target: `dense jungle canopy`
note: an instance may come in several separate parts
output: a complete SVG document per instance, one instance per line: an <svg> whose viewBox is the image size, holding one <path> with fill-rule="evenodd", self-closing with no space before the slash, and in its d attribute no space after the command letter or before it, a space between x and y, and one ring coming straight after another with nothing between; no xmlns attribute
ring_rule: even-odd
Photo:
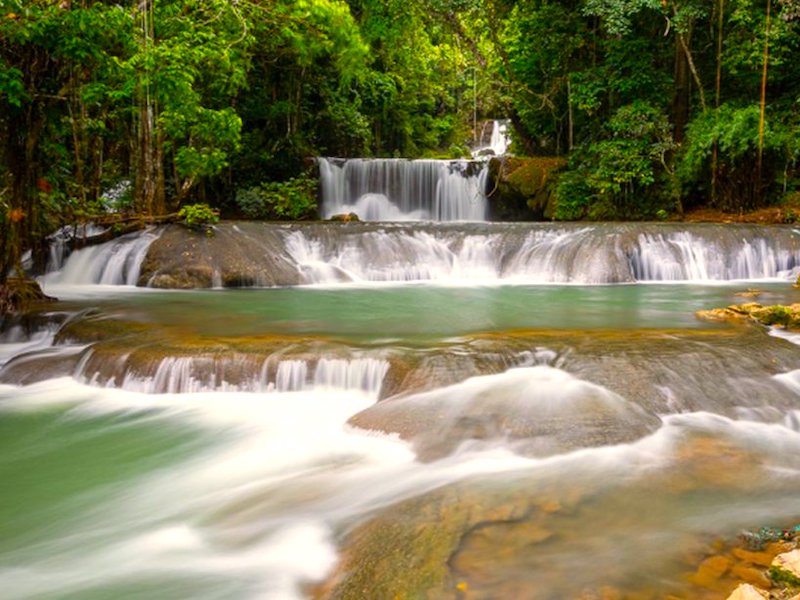
<svg viewBox="0 0 800 600"><path fill-rule="evenodd" d="M800 0L0 0L0 278L19 264L23 250L42 250L44 237L63 224L115 209L153 215L170 213L187 204L205 202L227 214L241 215L254 189L271 203L268 218L302 218L313 211L307 159L316 155L438 157L463 156L475 135L475 119L510 118L516 154L566 158L557 186L559 219L654 218L702 205L730 211L744 211L790 197L797 185L800 145Z"/></svg>

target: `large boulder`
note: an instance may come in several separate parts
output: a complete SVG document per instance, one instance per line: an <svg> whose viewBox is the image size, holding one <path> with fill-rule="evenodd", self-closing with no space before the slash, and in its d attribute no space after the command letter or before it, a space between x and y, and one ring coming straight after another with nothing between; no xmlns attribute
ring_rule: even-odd
<svg viewBox="0 0 800 600"><path fill-rule="evenodd" d="M210 234L190 230L180 225L167 226L156 241L151 244L141 269L138 285L170 289L187 289L217 287L239 287L285 285L296 285L301 283L301 277L295 265L274 249L283 247L283 241L277 230L255 222L222 223L213 227Z"/></svg>
<svg viewBox="0 0 800 600"><path fill-rule="evenodd" d="M489 165L489 174L490 178L488 195L490 216L492 220L511 221L521 221L540 220L552 217L554 190L558 172L565 167L566 161L560 158L550 157L515 157L506 156L491 159Z"/></svg>

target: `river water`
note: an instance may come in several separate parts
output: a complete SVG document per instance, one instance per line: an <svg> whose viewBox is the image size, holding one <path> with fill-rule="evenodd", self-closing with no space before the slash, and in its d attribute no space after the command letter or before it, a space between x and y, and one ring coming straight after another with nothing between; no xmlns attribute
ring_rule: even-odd
<svg viewBox="0 0 800 600"><path fill-rule="evenodd" d="M577 598L611 589L623 598L725 598L733 583L723 580L713 589L693 584L692 573L718 540L734 538L741 530L800 522L800 345L755 326L699 321L694 311L751 300L736 294L757 287L763 304L797 303L795 232L762 230L759 276L730 279L740 271L706 269L678 277L633 253L632 282L611 284L485 275L471 280L468 271L400 281L352 278L269 288L174 291L132 287L139 271L123 274L118 246L90 249L95 260L121 265L85 282L86 256L45 279L45 290L62 299L33 317L7 326L0 345L0 593L3 598L418 598Z"/></svg>

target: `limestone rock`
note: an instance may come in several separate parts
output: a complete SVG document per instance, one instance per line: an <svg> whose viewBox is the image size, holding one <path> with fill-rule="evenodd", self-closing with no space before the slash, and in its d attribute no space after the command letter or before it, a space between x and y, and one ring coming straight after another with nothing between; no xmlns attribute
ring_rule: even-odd
<svg viewBox="0 0 800 600"><path fill-rule="evenodd" d="M764 600L768 597L766 593L759 589L749 584L741 584L735 589L727 599L728 600Z"/></svg>
<svg viewBox="0 0 800 600"><path fill-rule="evenodd" d="M776 556L771 565L771 568L780 570L780 571L788 573L793 578L800 580L800 549L796 549L789 552Z"/></svg>
<svg viewBox="0 0 800 600"><path fill-rule="evenodd" d="M787 306L780 305L764 306L755 302L736 305L731 305L725 308L719 308L707 310L700 310L695 313L698 318L713 321L731 321L749 319L766 326L772 326L790 329L800 329L800 304L794 304Z"/></svg>

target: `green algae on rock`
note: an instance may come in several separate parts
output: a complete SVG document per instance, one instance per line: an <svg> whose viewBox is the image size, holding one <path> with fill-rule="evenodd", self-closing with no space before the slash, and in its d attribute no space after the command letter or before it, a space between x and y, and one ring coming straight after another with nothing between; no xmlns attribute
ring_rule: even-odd
<svg viewBox="0 0 800 600"><path fill-rule="evenodd" d="M733 305L723 308L697 311L696 316L701 319L713 321L754 321L766 326L773 326L791 330L800 329L800 302L786 306L782 305L765 306L754 302L737 305Z"/></svg>

